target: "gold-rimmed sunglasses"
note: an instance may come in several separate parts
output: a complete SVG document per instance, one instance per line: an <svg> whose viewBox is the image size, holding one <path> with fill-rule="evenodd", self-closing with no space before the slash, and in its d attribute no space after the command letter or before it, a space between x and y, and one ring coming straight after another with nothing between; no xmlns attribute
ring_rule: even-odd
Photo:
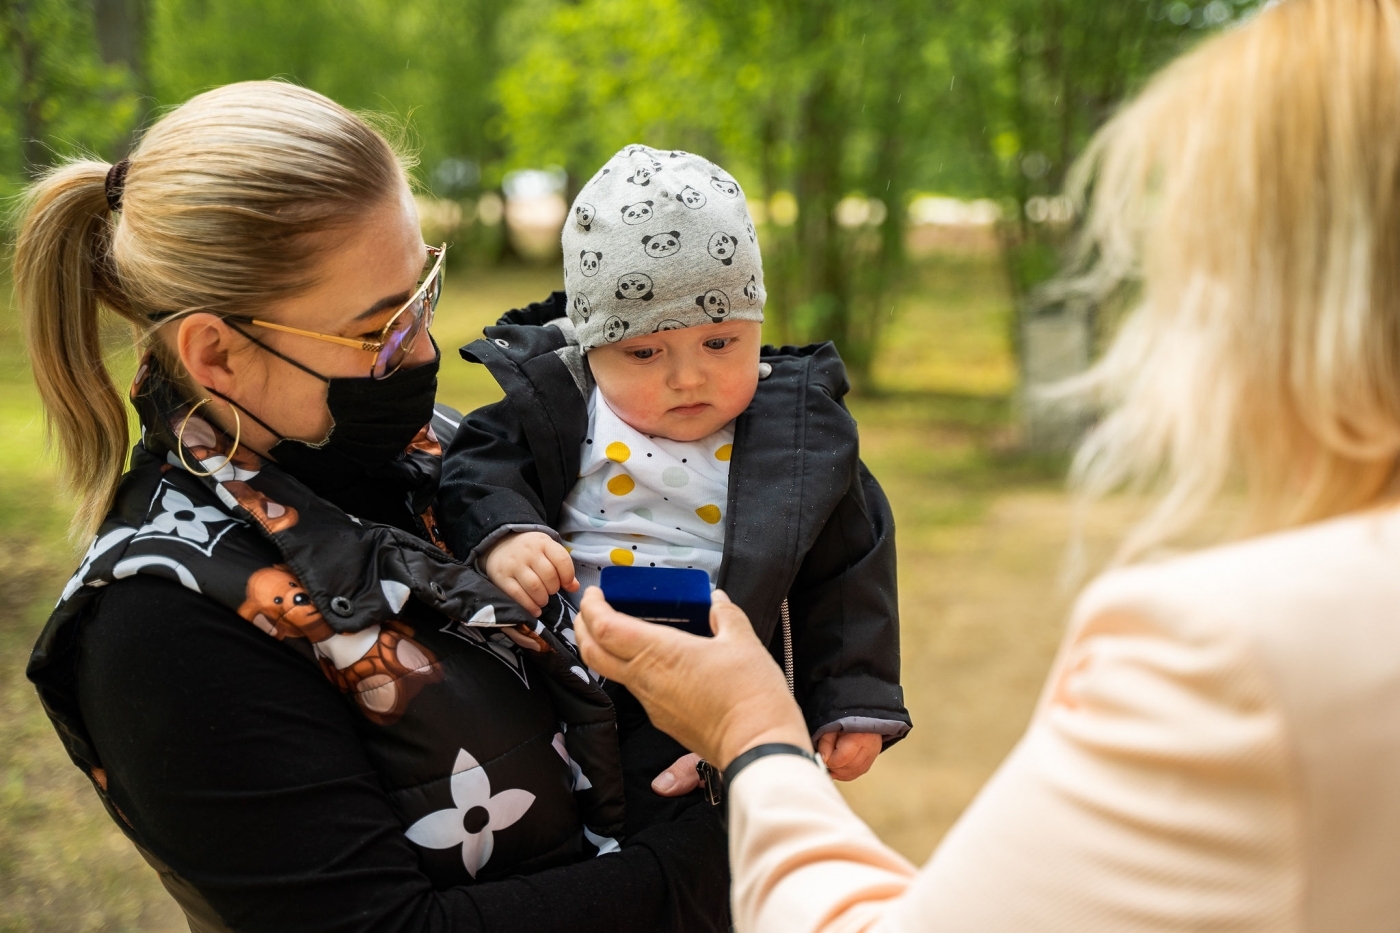
<svg viewBox="0 0 1400 933"><path fill-rule="evenodd" d="M387 378L400 368L423 332L431 326L436 306L441 296L446 243L440 246L427 248L432 267L411 298L391 316L375 339L352 338L315 332L257 319L249 320L251 324L267 329L320 340L369 352L376 353L370 375L377 380Z"/></svg>

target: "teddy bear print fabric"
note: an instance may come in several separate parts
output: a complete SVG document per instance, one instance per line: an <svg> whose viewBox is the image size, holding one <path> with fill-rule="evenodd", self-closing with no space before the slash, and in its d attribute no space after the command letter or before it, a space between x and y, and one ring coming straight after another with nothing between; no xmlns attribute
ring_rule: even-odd
<svg viewBox="0 0 1400 933"><path fill-rule="evenodd" d="M612 157L578 195L562 234L569 313L584 353L597 346L660 331L730 320L762 322L765 295L759 247L742 189L725 171L707 160L690 153L630 145Z"/></svg>
<svg viewBox="0 0 1400 933"><path fill-rule="evenodd" d="M734 433L733 423L699 441L681 442L641 434L617 416L595 387L589 401L589 424L581 459L579 479L564 501L558 530L573 559L577 578L584 587L598 584L602 568L606 565L705 569L714 585L722 559L729 469Z"/></svg>

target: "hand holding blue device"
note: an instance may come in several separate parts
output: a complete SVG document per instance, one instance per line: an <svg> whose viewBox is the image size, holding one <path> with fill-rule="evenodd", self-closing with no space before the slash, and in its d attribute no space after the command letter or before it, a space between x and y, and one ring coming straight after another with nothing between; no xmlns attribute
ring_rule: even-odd
<svg viewBox="0 0 1400 933"><path fill-rule="evenodd" d="M648 621L672 626L693 634L707 637L712 635L709 619L711 602L709 576L704 570L663 568L613 566L601 569L600 584L607 602L618 611Z"/></svg>

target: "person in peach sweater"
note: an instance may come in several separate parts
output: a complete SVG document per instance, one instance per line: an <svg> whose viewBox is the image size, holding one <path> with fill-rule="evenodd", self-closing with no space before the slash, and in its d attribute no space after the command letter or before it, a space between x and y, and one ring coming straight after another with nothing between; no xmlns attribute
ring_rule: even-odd
<svg viewBox="0 0 1400 933"><path fill-rule="evenodd" d="M1116 564L1083 592L1024 738L921 869L888 848L848 808L812 754L805 725L778 669L738 608L717 593L708 640L615 613L595 589L585 595L579 631L585 659L603 675L628 685L660 727L725 771L737 931L1343 931L1361 933L1400 928L1400 514L1396 470L1400 446L1400 0L1283 0L1174 62L1098 133L1070 187L1090 192L1077 261L1060 284L1065 291L1129 309L1104 357L1068 390L1098 401L1103 413L1078 454L1072 476L1089 497L1138 482L1160 485L1156 509L1127 536ZM1181 543L1226 491L1247 513L1233 540L1182 554Z"/></svg>

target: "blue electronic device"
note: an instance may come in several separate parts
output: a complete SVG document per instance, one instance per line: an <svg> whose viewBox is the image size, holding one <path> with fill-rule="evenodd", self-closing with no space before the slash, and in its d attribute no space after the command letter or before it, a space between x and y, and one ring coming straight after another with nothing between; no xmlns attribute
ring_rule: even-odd
<svg viewBox="0 0 1400 933"><path fill-rule="evenodd" d="M672 626L696 635L712 636L709 622L711 588L708 574L704 570L663 568L611 566L602 569L600 584L609 605L621 612L648 621Z"/></svg>

